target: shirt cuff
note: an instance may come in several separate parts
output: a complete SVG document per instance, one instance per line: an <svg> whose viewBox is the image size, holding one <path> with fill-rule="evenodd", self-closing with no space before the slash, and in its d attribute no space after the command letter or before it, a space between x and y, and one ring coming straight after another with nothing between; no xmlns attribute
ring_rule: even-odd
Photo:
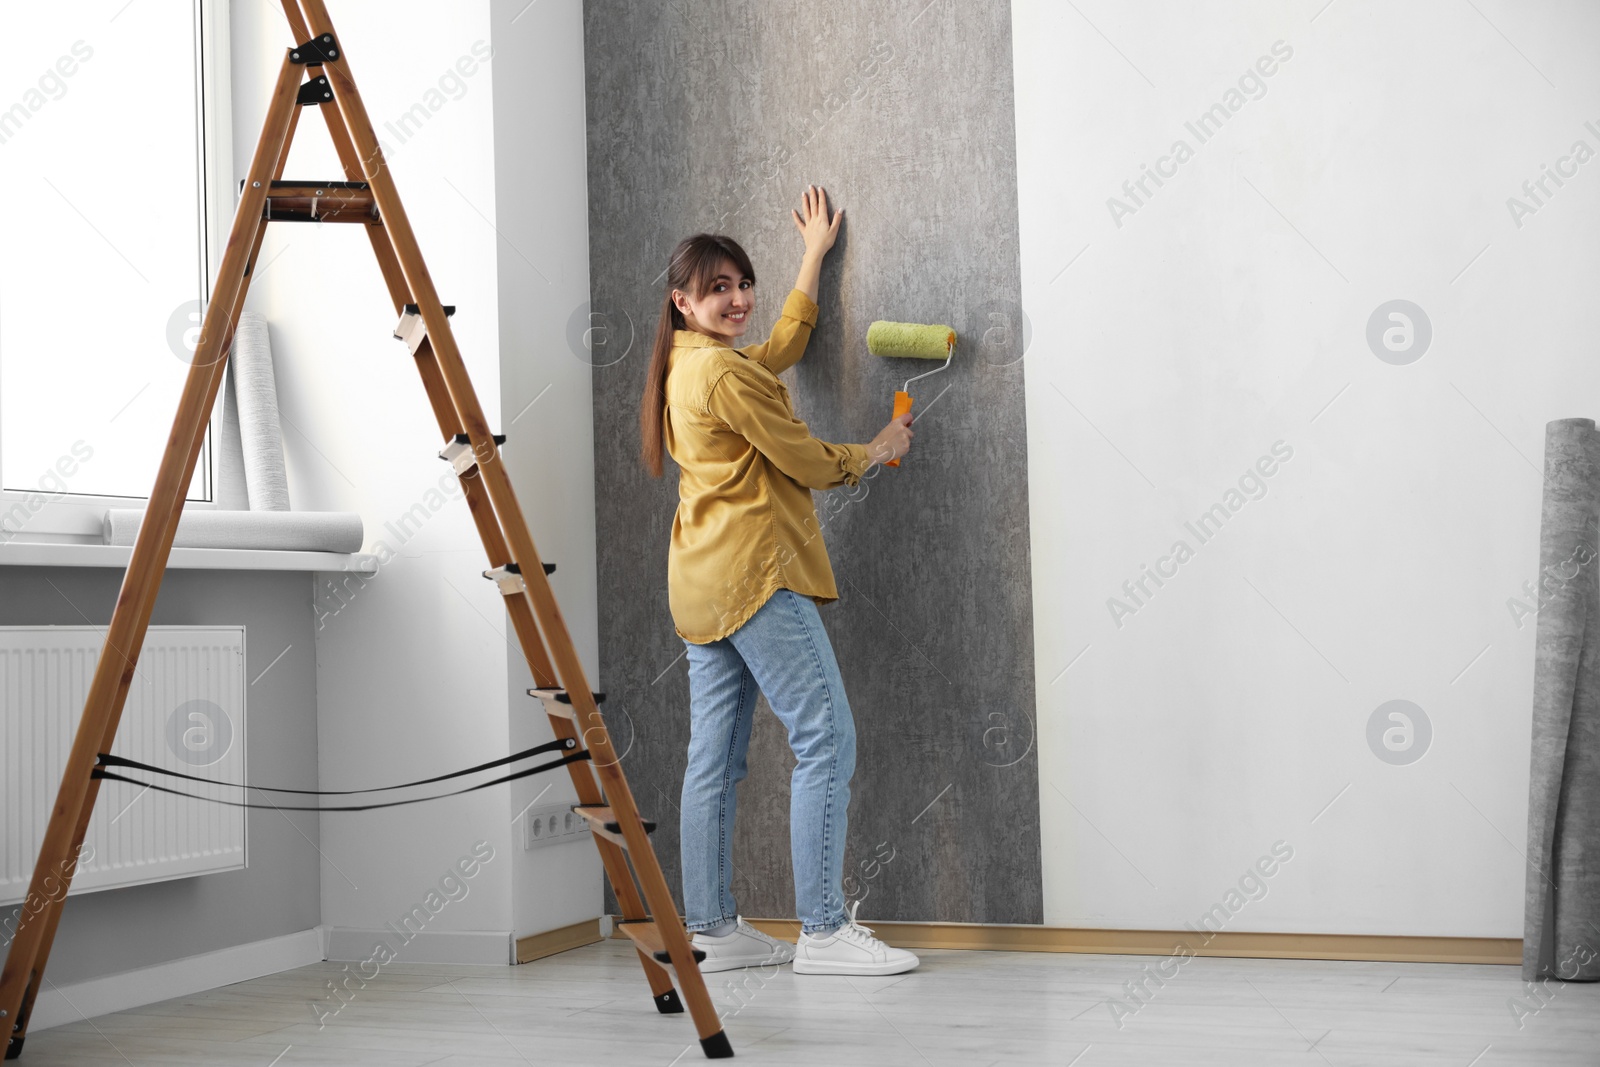
<svg viewBox="0 0 1600 1067"><path fill-rule="evenodd" d="M847 454L841 458L840 464L845 484L852 487L856 486L870 465L870 454L866 446L861 444L850 444L842 446L847 450Z"/></svg>
<svg viewBox="0 0 1600 1067"><path fill-rule="evenodd" d="M786 299L782 311L783 316L799 320L810 326L815 326L819 311L818 305L803 292L797 288L791 290Z"/></svg>

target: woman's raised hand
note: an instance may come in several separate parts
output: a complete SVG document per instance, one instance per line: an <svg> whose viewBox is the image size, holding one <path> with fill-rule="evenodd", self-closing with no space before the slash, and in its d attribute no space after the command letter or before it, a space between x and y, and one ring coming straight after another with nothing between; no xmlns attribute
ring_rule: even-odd
<svg viewBox="0 0 1600 1067"><path fill-rule="evenodd" d="M794 222L805 243L807 255L821 257L834 245L843 215L843 209L834 212L830 223L825 189L810 184L803 193L803 210L792 211Z"/></svg>

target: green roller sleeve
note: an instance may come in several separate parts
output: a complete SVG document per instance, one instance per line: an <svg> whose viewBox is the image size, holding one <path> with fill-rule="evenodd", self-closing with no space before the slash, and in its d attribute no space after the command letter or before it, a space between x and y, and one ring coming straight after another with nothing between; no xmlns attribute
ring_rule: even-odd
<svg viewBox="0 0 1600 1067"><path fill-rule="evenodd" d="M928 325L883 321L872 322L867 333L868 351L877 356L901 358L923 358L945 360L950 354L950 347L956 343L956 332L946 325Z"/></svg>

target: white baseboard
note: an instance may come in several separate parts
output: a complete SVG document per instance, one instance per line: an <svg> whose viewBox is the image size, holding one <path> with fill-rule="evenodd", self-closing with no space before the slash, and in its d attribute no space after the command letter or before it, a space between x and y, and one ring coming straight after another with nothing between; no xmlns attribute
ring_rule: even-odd
<svg viewBox="0 0 1600 1067"><path fill-rule="evenodd" d="M323 961L323 935L315 928L189 957L157 965L62 986L46 983L36 999L29 1025L30 1032L192 994Z"/></svg>
<svg viewBox="0 0 1600 1067"><path fill-rule="evenodd" d="M327 934L325 958L331 961L363 961L373 957L375 948L380 942L387 946L398 963L509 965L515 963L515 940L510 932L486 931L422 931L408 934L409 939L403 943L394 929L369 929L332 927Z"/></svg>

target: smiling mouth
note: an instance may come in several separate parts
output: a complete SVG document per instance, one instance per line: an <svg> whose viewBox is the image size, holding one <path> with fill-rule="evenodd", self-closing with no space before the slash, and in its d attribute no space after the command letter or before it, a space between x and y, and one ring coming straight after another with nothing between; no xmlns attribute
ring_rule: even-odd
<svg viewBox="0 0 1600 1067"><path fill-rule="evenodd" d="M724 317L736 322L744 322L748 313L746 312L739 312L737 313L727 313Z"/></svg>

